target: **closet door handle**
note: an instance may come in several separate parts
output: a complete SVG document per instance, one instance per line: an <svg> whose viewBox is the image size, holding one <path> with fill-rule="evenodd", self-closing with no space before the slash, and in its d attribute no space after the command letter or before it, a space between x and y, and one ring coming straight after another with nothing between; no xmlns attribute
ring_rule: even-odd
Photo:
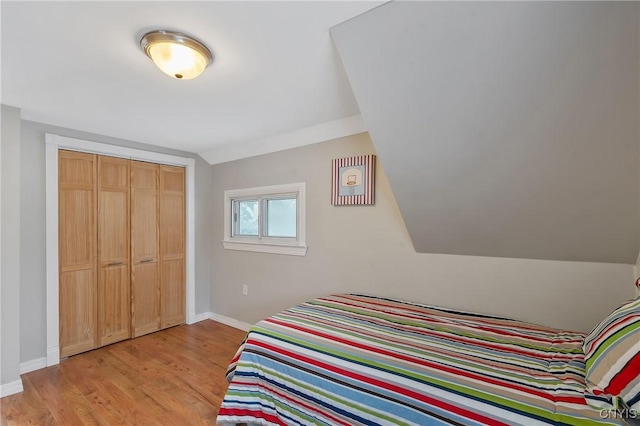
<svg viewBox="0 0 640 426"><path fill-rule="evenodd" d="M111 262L106 266L118 266L123 264L123 262Z"/></svg>
<svg viewBox="0 0 640 426"><path fill-rule="evenodd" d="M152 258L148 258L150 259L145 259L140 261L140 263L148 263L154 261L154 259Z"/></svg>

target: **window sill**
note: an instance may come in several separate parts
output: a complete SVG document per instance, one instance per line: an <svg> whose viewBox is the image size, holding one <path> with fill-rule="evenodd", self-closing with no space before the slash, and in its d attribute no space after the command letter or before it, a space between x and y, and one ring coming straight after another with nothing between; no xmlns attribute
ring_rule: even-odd
<svg viewBox="0 0 640 426"><path fill-rule="evenodd" d="M306 256L307 246L279 245L274 244L256 243L246 242L228 241L224 240L223 243L224 248L230 250L237 250L244 251L268 253L298 256Z"/></svg>

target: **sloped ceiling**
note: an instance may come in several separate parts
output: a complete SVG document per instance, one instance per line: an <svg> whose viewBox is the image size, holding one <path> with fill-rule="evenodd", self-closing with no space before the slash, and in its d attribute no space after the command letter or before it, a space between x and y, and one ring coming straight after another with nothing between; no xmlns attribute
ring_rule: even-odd
<svg viewBox="0 0 640 426"><path fill-rule="evenodd" d="M417 252L634 264L638 255L640 223L639 127L640 115L639 4L621 2L391 2L332 28L332 33L360 109L390 183Z"/></svg>

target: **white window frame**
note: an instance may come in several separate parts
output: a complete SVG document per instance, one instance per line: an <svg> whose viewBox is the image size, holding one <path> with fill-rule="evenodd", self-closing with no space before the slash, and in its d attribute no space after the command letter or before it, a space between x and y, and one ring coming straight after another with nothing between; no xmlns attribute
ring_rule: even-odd
<svg viewBox="0 0 640 426"><path fill-rule="evenodd" d="M307 248L306 241L306 183L296 183L230 190L224 191L224 234L223 245L225 249L302 256L306 255ZM249 199L247 200L258 199L261 204L265 199L290 198L296 197L297 227L297 238L292 238L245 236L234 236L232 231L233 225L233 200ZM262 219L259 223L259 228L262 229Z"/></svg>

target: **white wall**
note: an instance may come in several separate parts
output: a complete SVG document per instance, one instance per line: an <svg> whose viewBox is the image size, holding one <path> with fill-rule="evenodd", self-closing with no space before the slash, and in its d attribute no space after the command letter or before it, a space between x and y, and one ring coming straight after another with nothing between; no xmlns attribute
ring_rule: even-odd
<svg viewBox="0 0 640 426"><path fill-rule="evenodd" d="M0 297L2 306L0 332L1 332L0 397L23 390L20 378L20 244L20 187L19 183L20 169L20 109L2 105L1 110L1 174L1 247L0 251L2 264Z"/></svg>
<svg viewBox="0 0 640 426"><path fill-rule="evenodd" d="M547 325L587 332L614 308L633 295L633 265L482 257L415 253L382 166L378 167L375 206L337 207L330 204L330 171L332 158L376 153L367 133L313 145L213 166L213 240L211 306L215 313L246 322L252 323L294 304L328 293L357 292L392 297L484 313L506 316ZM223 190L285 183L307 182L307 236L309 248L305 257L223 250ZM249 285L249 296L242 296L242 284Z"/></svg>

